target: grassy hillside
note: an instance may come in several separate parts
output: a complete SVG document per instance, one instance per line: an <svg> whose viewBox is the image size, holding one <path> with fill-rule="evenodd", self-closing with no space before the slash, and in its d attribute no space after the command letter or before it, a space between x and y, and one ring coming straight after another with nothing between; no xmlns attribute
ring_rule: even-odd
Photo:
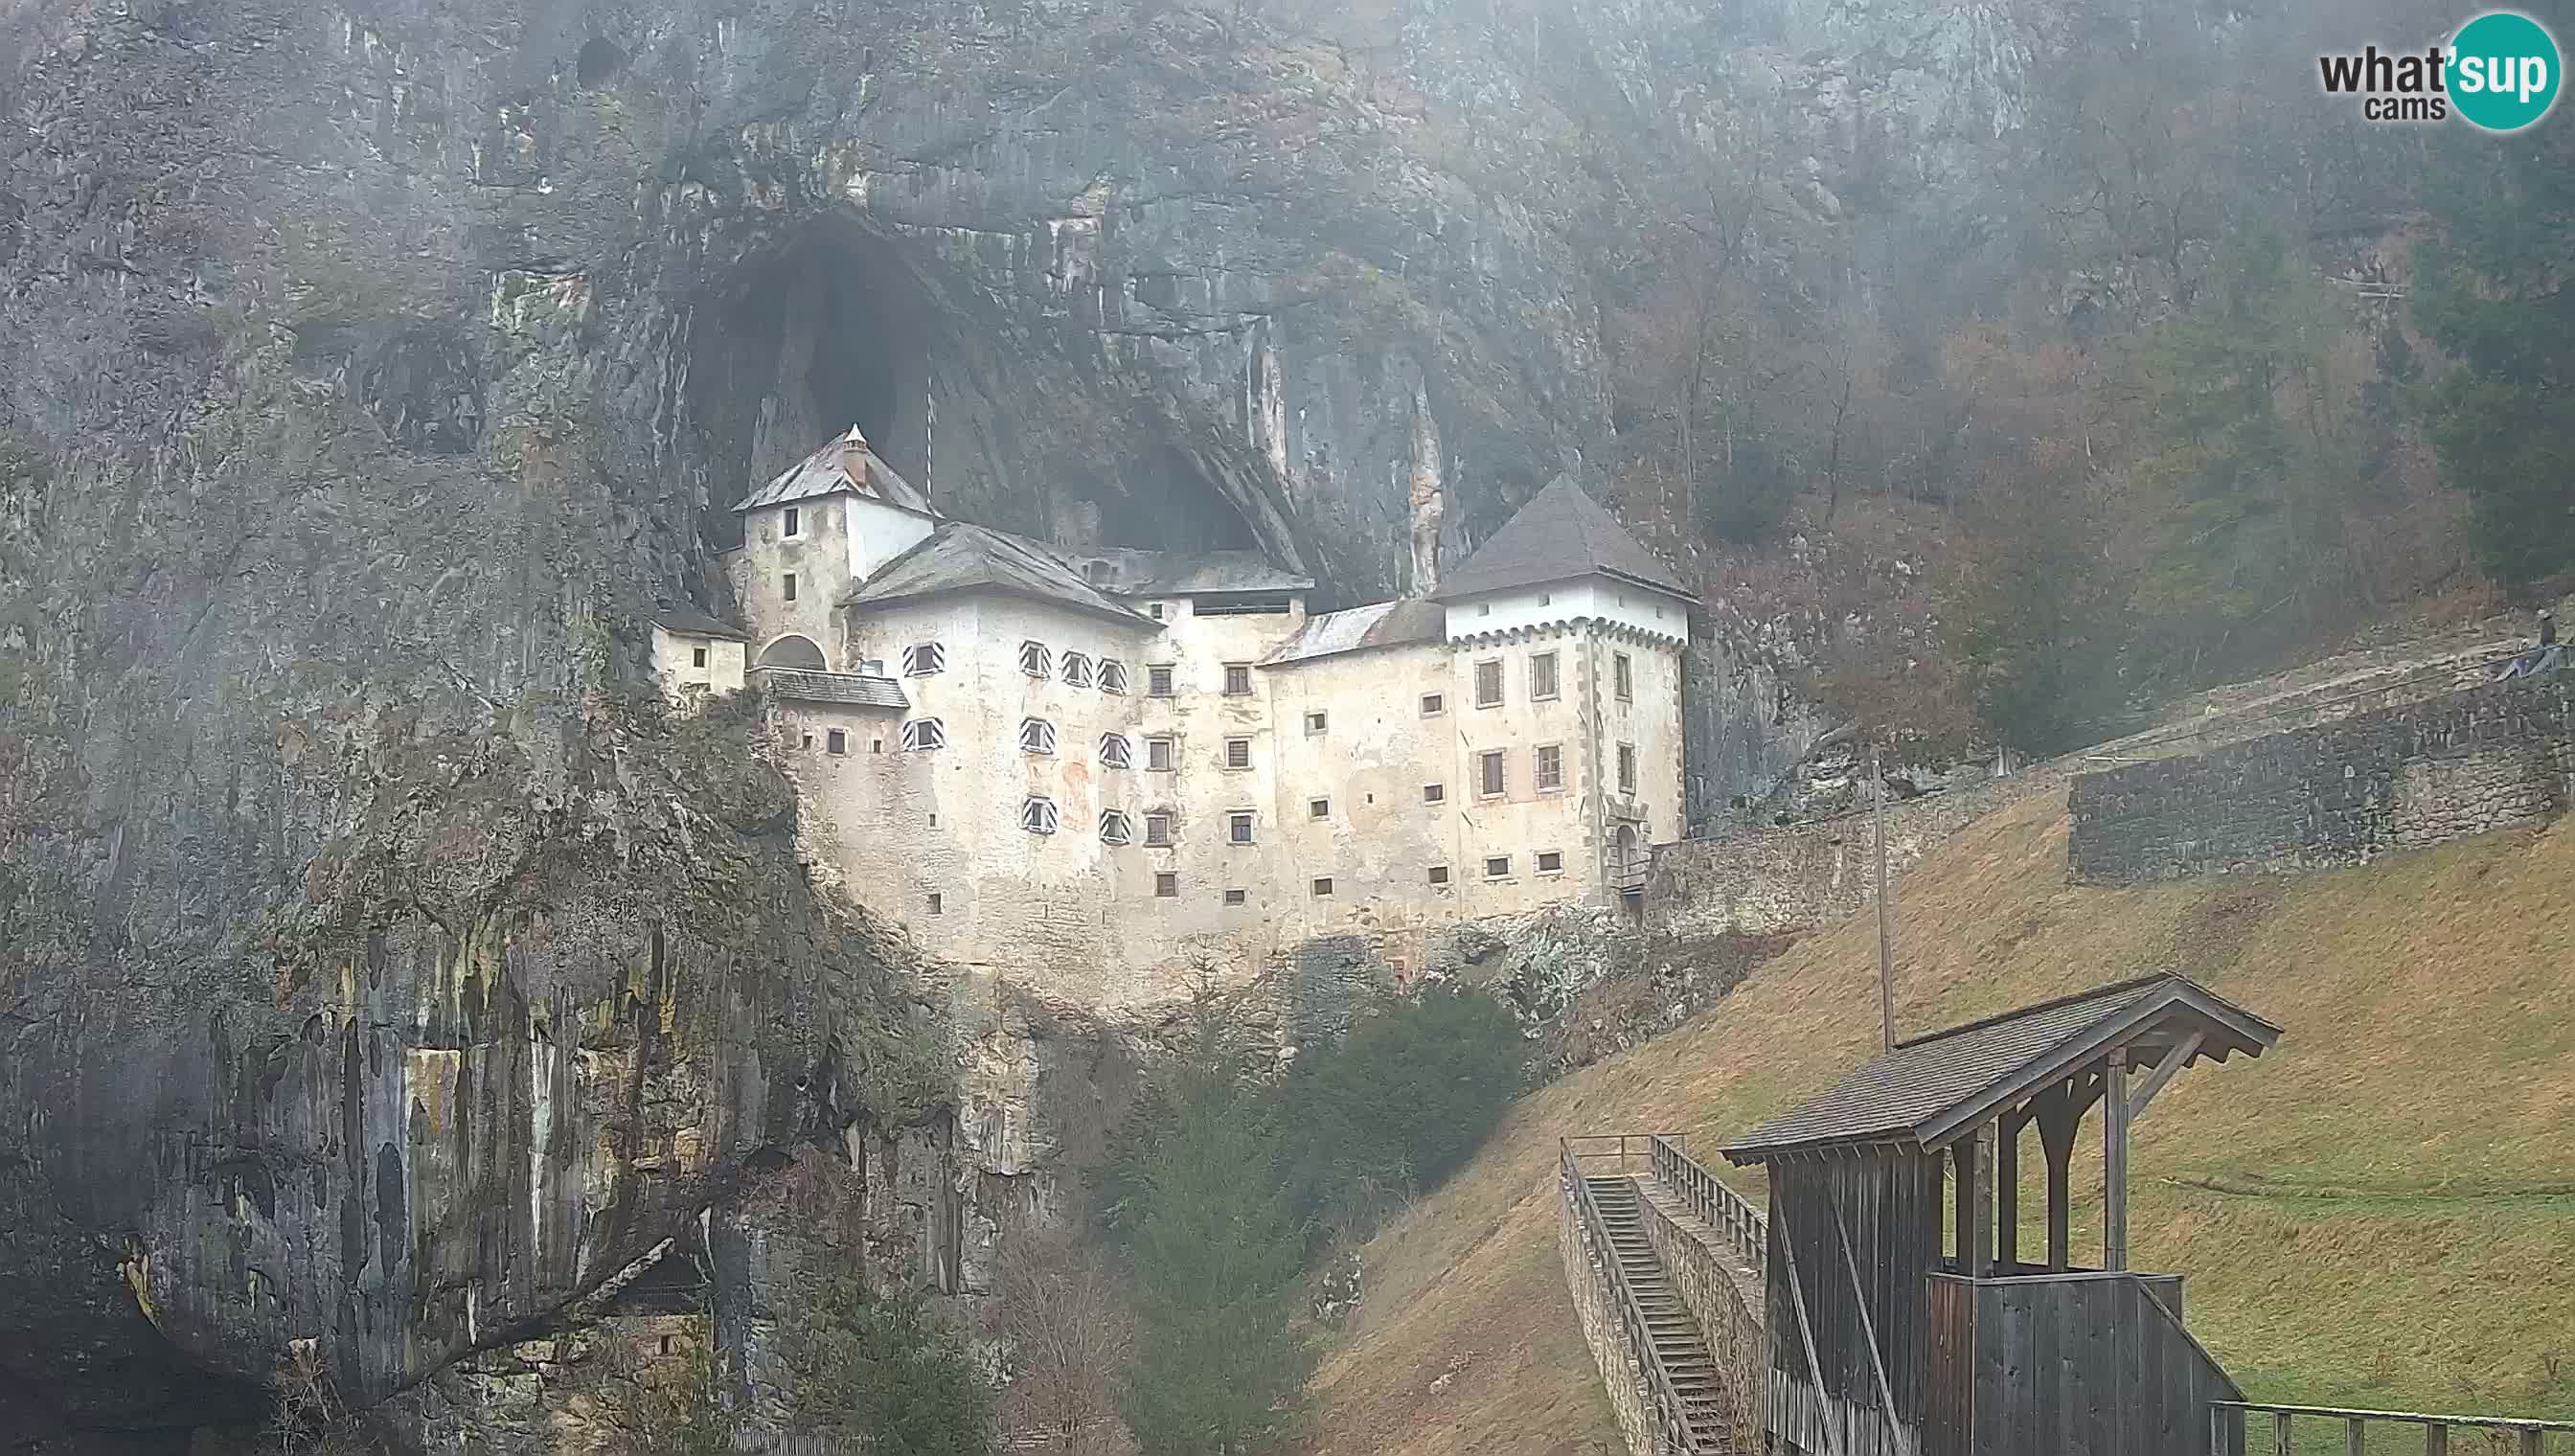
<svg viewBox="0 0 2575 1456"><path fill-rule="evenodd" d="M2257 1399L2575 1417L2575 818L2328 873L2098 889L2067 885L2063 795L2027 800L1964 831L1906 879L1899 932L1899 1031L1918 1032L2156 968L2177 967L2284 1026L2282 1044L2261 1059L2191 1069L2159 1098L2135 1129L2134 1266L2185 1274L2191 1325ZM1875 1049L1874 930L1866 919L1806 939L1698 1021L1525 1099L1471 1166L1369 1245L1363 1312L1318 1375L1319 1451L1593 1453L1621 1447L1560 1279L1552 1175L1560 1133L1679 1129L1708 1162L1725 1137L1832 1080ZM2077 1258L2098 1257L2098 1114L2075 1172ZM1726 1173L1757 1197L1757 1175Z"/></svg>

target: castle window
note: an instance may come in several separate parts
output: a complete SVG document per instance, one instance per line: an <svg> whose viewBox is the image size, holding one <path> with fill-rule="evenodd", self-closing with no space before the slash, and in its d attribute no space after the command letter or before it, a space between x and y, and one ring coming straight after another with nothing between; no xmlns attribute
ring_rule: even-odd
<svg viewBox="0 0 2575 1456"><path fill-rule="evenodd" d="M1020 650L1020 665L1025 675L1042 680L1050 676L1052 669L1052 653L1044 644L1034 641L1025 641Z"/></svg>
<svg viewBox="0 0 2575 1456"><path fill-rule="evenodd" d="M710 651L706 648L700 647L692 649L692 664L694 668L705 669L708 665Z"/></svg>
<svg viewBox="0 0 2575 1456"><path fill-rule="evenodd" d="M1443 864L1429 866L1426 873L1427 883L1436 886L1444 886L1450 882L1449 867Z"/></svg>
<svg viewBox="0 0 2575 1456"><path fill-rule="evenodd" d="M1444 715L1444 695L1436 693L1420 695L1420 716L1424 718L1434 718Z"/></svg>
<svg viewBox="0 0 2575 1456"><path fill-rule="evenodd" d="M1052 799L1042 796L1031 796L1025 801L1021 817L1021 825L1030 832L1040 834L1054 834L1059 826L1058 808Z"/></svg>
<svg viewBox="0 0 2575 1456"><path fill-rule="evenodd" d="M844 729L834 728L827 731L826 750L832 754L843 754L847 752L847 735Z"/></svg>
<svg viewBox="0 0 2575 1456"><path fill-rule="evenodd" d="M1619 791L1626 795L1634 795L1637 783L1637 767L1636 750L1634 744L1620 743L1617 748L1617 775Z"/></svg>
<svg viewBox="0 0 2575 1456"><path fill-rule="evenodd" d="M1229 812L1229 841L1234 844L1250 844L1254 842L1255 814L1247 809Z"/></svg>
<svg viewBox="0 0 2575 1456"><path fill-rule="evenodd" d="M1550 606L1552 601L1551 593L1541 593L1539 603L1540 607Z"/></svg>
<svg viewBox="0 0 2575 1456"><path fill-rule="evenodd" d="M1560 744L1543 744L1533 748L1533 787L1540 792L1559 792L1563 786Z"/></svg>
<svg viewBox="0 0 2575 1456"><path fill-rule="evenodd" d="M940 892L930 892L927 897L928 913L934 916L944 914L943 897Z"/></svg>
<svg viewBox="0 0 2575 1456"><path fill-rule="evenodd" d="M801 519L799 509L790 507L784 511L783 535L788 538L794 538L801 535Z"/></svg>
<svg viewBox="0 0 2575 1456"><path fill-rule="evenodd" d="M1119 810L1104 810L1099 819L1099 833L1103 842L1113 845L1126 845L1132 841L1132 823L1128 814Z"/></svg>
<svg viewBox="0 0 2575 1456"><path fill-rule="evenodd" d="M783 575L783 601L791 603L798 601L798 586L797 575L791 572Z"/></svg>
<svg viewBox="0 0 2575 1456"><path fill-rule="evenodd" d="M871 752L881 754L884 750L884 741L882 737L872 737L871 742Z"/></svg>
<svg viewBox="0 0 2575 1456"><path fill-rule="evenodd" d="M1533 700L1551 700L1558 697L1558 661L1555 652L1534 655L1530 660L1530 695Z"/></svg>
<svg viewBox="0 0 2575 1456"><path fill-rule="evenodd" d="M1487 879L1496 879L1508 877L1510 873L1510 858L1505 856L1488 856L1484 861L1484 874Z"/></svg>
<svg viewBox="0 0 2575 1456"><path fill-rule="evenodd" d="M1155 893L1157 897L1177 897L1179 893L1178 876L1176 872L1165 871L1155 874Z"/></svg>
<svg viewBox="0 0 2575 1456"><path fill-rule="evenodd" d="M1123 695L1128 691L1128 674L1124 664L1116 660L1103 659L1099 662L1097 676L1098 687L1105 693Z"/></svg>
<svg viewBox="0 0 2575 1456"><path fill-rule="evenodd" d="M1096 587L1109 585L1114 579L1114 569L1111 564L1105 561L1092 561L1085 564L1085 575L1089 583Z"/></svg>
<svg viewBox="0 0 2575 1456"><path fill-rule="evenodd" d="M1539 851L1535 857L1535 871L1540 874L1554 874L1561 873L1563 868L1561 851Z"/></svg>
<svg viewBox="0 0 2575 1456"><path fill-rule="evenodd" d="M947 745L943 721L934 717L904 723L899 740L905 751L923 751L937 749Z"/></svg>
<svg viewBox="0 0 2575 1456"><path fill-rule="evenodd" d="M1502 664L1498 659L1475 663L1475 680L1476 706L1480 708L1500 706L1503 700L1503 681Z"/></svg>
<svg viewBox="0 0 2575 1456"><path fill-rule="evenodd" d="M1243 888L1229 888L1225 891L1224 902L1229 905L1241 905L1248 902L1248 891Z"/></svg>
<svg viewBox="0 0 2575 1456"><path fill-rule="evenodd" d="M917 677L943 673L947 667L944 646L936 642L913 644L905 648L902 655L902 673L908 677Z"/></svg>
<svg viewBox="0 0 2575 1456"><path fill-rule="evenodd" d="M1145 817L1145 843L1149 846L1170 846L1174 841L1174 815L1168 810L1148 811Z"/></svg>
<svg viewBox="0 0 2575 1456"><path fill-rule="evenodd" d="M1133 756L1130 740L1122 734L1108 732L1099 739L1099 757L1103 764L1111 768L1125 769L1133 767Z"/></svg>
<svg viewBox="0 0 2575 1456"><path fill-rule="evenodd" d="M801 747L810 751L814 744L813 734L809 731L801 733Z"/></svg>
<svg viewBox="0 0 2575 1456"><path fill-rule="evenodd" d="M1248 696L1253 692L1251 669L1248 664L1230 664L1225 666L1224 693L1228 696Z"/></svg>
<svg viewBox="0 0 2575 1456"><path fill-rule="evenodd" d="M1328 818L1330 814L1330 800L1326 797L1309 799L1309 818L1316 819Z"/></svg>
<svg viewBox="0 0 2575 1456"><path fill-rule="evenodd" d="M1613 654L1613 680L1615 697L1620 701L1633 701L1632 661L1626 653Z"/></svg>
<svg viewBox="0 0 2575 1456"><path fill-rule="evenodd" d="M1311 892L1316 897L1329 897L1333 891L1333 880L1328 877L1316 877L1311 882Z"/></svg>
<svg viewBox="0 0 2575 1456"><path fill-rule="evenodd" d="M1067 652L1062 660L1061 677L1065 684L1076 687L1088 687L1092 685L1093 677L1092 664L1086 656L1077 652Z"/></svg>
<svg viewBox="0 0 2575 1456"><path fill-rule="evenodd" d="M1157 698L1170 698L1174 696L1174 668L1169 665L1155 665L1148 668L1149 682L1148 695Z"/></svg>
<svg viewBox="0 0 2575 1456"><path fill-rule="evenodd" d="M1422 800L1427 803L1439 803L1444 801L1444 783L1427 783L1422 786Z"/></svg>
<svg viewBox="0 0 2575 1456"><path fill-rule="evenodd" d="M1171 771L1176 765L1176 740L1169 736L1155 736L1146 739L1148 770Z"/></svg>
<svg viewBox="0 0 2575 1456"><path fill-rule="evenodd" d="M1149 604L1149 614L1153 621L1164 621L1166 614L1165 604L1160 601Z"/></svg>
<svg viewBox="0 0 2575 1456"><path fill-rule="evenodd" d="M1225 766L1229 769L1249 769L1252 765L1252 740L1248 737L1229 737L1225 743Z"/></svg>
<svg viewBox="0 0 2575 1456"><path fill-rule="evenodd" d="M1501 796L1505 791L1504 750L1485 750L1478 754L1479 792L1483 797Z"/></svg>
<svg viewBox="0 0 2575 1456"><path fill-rule="evenodd" d="M1020 729L1019 742L1024 751L1035 754L1053 754L1057 749L1057 732L1053 723L1043 719L1032 718L1024 720Z"/></svg>
<svg viewBox="0 0 2575 1456"><path fill-rule="evenodd" d="M1309 712L1304 715L1304 730L1309 736L1325 733L1327 726L1327 717L1325 712Z"/></svg>

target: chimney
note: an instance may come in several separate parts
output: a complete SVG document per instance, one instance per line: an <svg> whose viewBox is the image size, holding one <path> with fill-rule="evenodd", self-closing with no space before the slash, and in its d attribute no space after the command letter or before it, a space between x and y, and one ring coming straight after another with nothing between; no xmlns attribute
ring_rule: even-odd
<svg viewBox="0 0 2575 1456"><path fill-rule="evenodd" d="M868 443L859 426L854 424L842 441L841 466L853 483L863 489L869 487Z"/></svg>

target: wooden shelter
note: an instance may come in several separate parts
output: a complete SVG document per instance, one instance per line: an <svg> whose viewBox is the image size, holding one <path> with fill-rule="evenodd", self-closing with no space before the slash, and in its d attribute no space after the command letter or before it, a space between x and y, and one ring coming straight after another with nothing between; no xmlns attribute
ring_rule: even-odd
<svg viewBox="0 0 2575 1456"><path fill-rule="evenodd" d="M1776 1449L1840 1456L2051 1456L2074 1450L2109 1456L2209 1449L2210 1403L2241 1394L2182 1327L2180 1277L2127 1270L2128 1127L2178 1072L2197 1061L2258 1054L2276 1042L2279 1028L2180 975L2158 973L1902 1041L1822 1094L1758 1126L1722 1151L1731 1163L1765 1165L1770 1191L1765 1304L1773 1358L1759 1404ZM2101 1267L2073 1264L2067 1174L2080 1123L2100 1104L2106 1180ZM2018 1203L2023 1133L2034 1126L2045 1167L2045 1250L2023 1254Z"/></svg>

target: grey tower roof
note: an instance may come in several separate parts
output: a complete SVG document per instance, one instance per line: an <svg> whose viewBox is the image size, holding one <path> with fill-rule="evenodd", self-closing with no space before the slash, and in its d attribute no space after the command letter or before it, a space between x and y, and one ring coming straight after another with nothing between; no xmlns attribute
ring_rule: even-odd
<svg viewBox="0 0 2575 1456"><path fill-rule="evenodd" d="M1525 504L1506 524L1452 572L1446 574L1432 600L1446 602L1556 582L1596 573L1690 600L1695 596L1611 517L1566 477L1560 476Z"/></svg>
<svg viewBox="0 0 2575 1456"><path fill-rule="evenodd" d="M869 446L857 426L843 436L837 437L738 503L733 509L740 512L845 493L877 499L905 510L932 515L927 496L897 473ZM865 486L853 480L845 464L845 451L854 444L866 461L868 480Z"/></svg>
<svg viewBox="0 0 2575 1456"><path fill-rule="evenodd" d="M944 522L927 538L842 595L843 606L868 606L962 592L991 592L1058 604L1150 631L1159 626L1111 599L1052 553L1034 543L1000 532L954 520Z"/></svg>

